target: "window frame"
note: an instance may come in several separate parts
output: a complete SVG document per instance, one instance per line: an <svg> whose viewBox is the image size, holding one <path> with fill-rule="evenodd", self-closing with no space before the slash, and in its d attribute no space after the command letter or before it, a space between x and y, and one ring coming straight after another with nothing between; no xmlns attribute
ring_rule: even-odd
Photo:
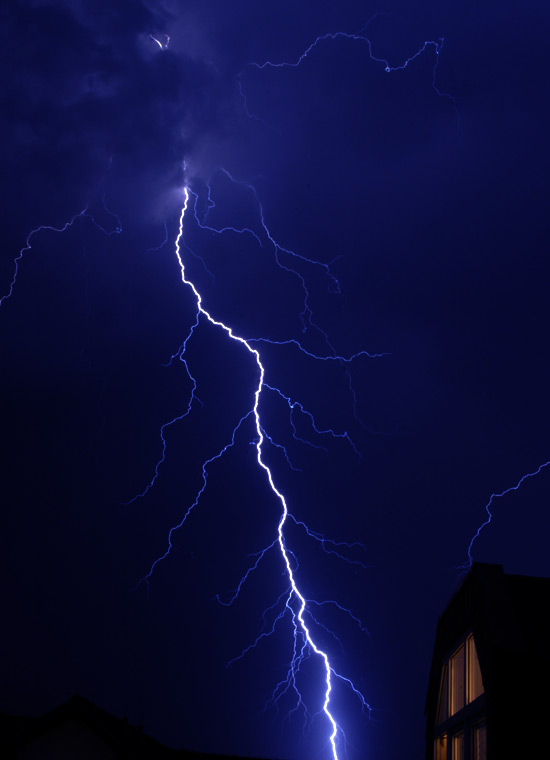
<svg viewBox="0 0 550 760"><path fill-rule="evenodd" d="M451 760L464 760L465 756L465 748L466 732L464 726L458 731L451 735ZM457 751L457 746L460 740L460 751L458 755Z"/></svg>
<svg viewBox="0 0 550 760"><path fill-rule="evenodd" d="M486 708L485 689L474 634L470 629L456 644L447 656L441 662L439 686L436 707L433 738L434 760L454 760L458 747L458 738L462 733L462 760L474 760L474 751L475 731L484 724L486 732ZM458 708L451 714L452 706L453 671L452 660L463 650L462 676L463 696L463 706ZM477 664L470 663L474 655ZM469 680L475 681L475 687L471 684Z"/></svg>
<svg viewBox="0 0 550 760"><path fill-rule="evenodd" d="M485 717L480 720L478 720L472 725L471 736L471 756L472 760L487 760L487 722ZM483 754L477 753L476 740L476 734L482 730L483 728L484 735L483 750Z"/></svg>
<svg viewBox="0 0 550 760"><path fill-rule="evenodd" d="M440 725L459 714L466 708L478 700L485 692L485 688L474 636L471 630L461 639L441 665L437 707L436 712L436 726ZM453 660L457 660L462 650L463 655L462 672L456 675L457 671L453 665ZM482 689L474 695L472 682L479 673L479 685ZM457 689L457 678L462 680L462 692L461 699L457 699L461 689ZM471 659L474 654L477 664L477 668L471 666ZM473 680L471 674L475 674Z"/></svg>

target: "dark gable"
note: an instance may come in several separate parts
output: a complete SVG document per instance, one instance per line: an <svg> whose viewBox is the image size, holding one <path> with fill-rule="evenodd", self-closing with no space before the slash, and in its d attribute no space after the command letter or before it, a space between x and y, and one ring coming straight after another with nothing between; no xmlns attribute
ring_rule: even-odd
<svg viewBox="0 0 550 760"><path fill-rule="evenodd" d="M550 600L550 579L505 574L501 565L474 563L468 575L447 606L438 623L426 703L427 729L426 760L491 760L507 757L528 757L541 750L540 726L546 718L550 705L549 694L539 687L550 677L550 656L548 650L550 623L547 613ZM453 697L458 704L452 705Z"/></svg>

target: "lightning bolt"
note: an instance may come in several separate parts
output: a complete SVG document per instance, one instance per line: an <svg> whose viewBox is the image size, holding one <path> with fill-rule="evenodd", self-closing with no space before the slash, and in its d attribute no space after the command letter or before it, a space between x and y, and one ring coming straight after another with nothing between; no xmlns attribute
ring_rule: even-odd
<svg viewBox="0 0 550 760"><path fill-rule="evenodd" d="M153 562L148 571L139 582L147 587L156 568L171 553L173 534L181 528L200 501L207 487L210 467L234 446L238 435L248 426L252 425L257 465L264 474L266 484L280 506L280 516L271 543L253 556L251 564L227 600L217 600L228 607L236 600L251 574L255 572L268 552L278 552L284 568L286 588L274 603L264 611L264 627L253 642L227 665L236 662L272 634L284 617L291 620L293 632L293 651L286 677L276 684L269 702L275 704L285 694L292 691L296 696L295 710L302 709L308 714L297 683L301 667L308 657L313 656L319 664L324 684L320 701L322 714L328 728L328 742L333 760L339 760L339 744L346 734L335 718L333 694L335 681L340 681L357 697L362 709L370 714L371 707L351 679L336 670L325 648L321 646L315 633L315 626L329 630L315 617L315 611L324 606L333 606L353 621L364 634L369 632L358 617L334 600L319 600L308 598L297 582L298 559L287 543L287 528L292 523L320 546L324 552L337 556L349 563L365 567L364 562L348 557L346 552L365 548L357 543L336 542L313 530L293 515L265 457L266 444L281 449L288 463L292 467L287 450L267 433L261 417L261 402L265 397L276 396L288 407L293 436L296 441L317 448L324 448L298 433L297 417L306 420L316 437L328 436L345 442L358 457L361 453L348 432L319 427L312 414L300 403L267 381L261 350L265 344L290 348L317 362L335 362L347 369L351 363L363 358L374 359L385 355L360 351L348 356L339 355L326 332L314 319L307 282L299 267L312 266L323 272L329 292L340 293L340 285L329 264L312 259L282 246L275 240L266 223L262 204L253 185L237 181L226 169L218 169L230 182L243 187L252 194L259 216L257 228L229 226L218 228L208 223L208 214L215 205L209 182L205 214L201 215L198 208L199 195L187 185L183 188L183 200L175 246L182 284L191 291L196 304L195 319L179 349L170 359L184 363L192 387L186 410L160 427L161 455L156 464L152 479L143 491L128 502L146 496L155 483L166 457L167 444L165 435L168 429L188 416L195 402L200 403L197 393L197 384L186 357L186 350L202 320L222 332L252 358L255 368L255 388L250 408L238 421L228 442L202 464L202 483L180 521L169 530L166 551ZM312 332L322 339L326 352L313 351L294 338L276 340L264 337L238 335L231 326L217 319L204 307L202 296L194 282L186 276L183 250L200 259L184 241L184 226L192 211L193 220L199 228L215 235L231 234L251 237L260 247L269 246L278 267L298 280L303 294L300 318L303 334ZM356 34L337 32L318 36L294 61L251 63L257 70L300 66L316 48L326 42L342 39L367 45L371 60L382 65L387 73L403 70L428 49L435 53L432 75L432 86L437 95L450 101L458 117L455 99L436 86L436 76L444 38L425 42L414 54L399 65L393 66L385 59L374 56L371 40L363 33L374 17ZM80 218L87 217L105 234L118 234L121 230L120 219L112 230L102 227L85 208L60 228L44 226L32 230L14 261L14 274L7 294L0 299L0 305L13 294L22 257L30 250L33 236L44 230L64 232ZM249 111L240 76L238 85L246 115L268 126L264 121ZM165 51L171 39L166 35L165 43L151 33L150 41ZM355 392L348 372L349 389L355 405ZM150 252L162 249L168 240L167 225L165 240ZM472 543L492 515L488 509L489 519L480 529L470 544L468 555L470 559ZM205 271L213 277L203 261Z"/></svg>
<svg viewBox="0 0 550 760"><path fill-rule="evenodd" d="M360 452L348 432L321 428L303 405L266 381L266 370L262 361L261 348L265 344L289 347L315 361L339 363L346 372L356 418L356 396L348 369L350 363L364 357L372 359L385 355L359 351L349 356L339 355L327 334L314 319L307 282L300 270L302 265L320 268L327 280L329 292L340 294L340 284L328 264L306 257L280 245L272 235L266 223L263 206L253 185L236 180L226 169L220 168L219 172L232 183L240 186L252 195L258 214L258 227L229 225L216 227L209 223L209 213L216 205L212 196L211 178L207 184L205 211L201 214L198 207L199 195L186 185L183 190L184 199L175 246L182 284L190 289L196 304L196 316L182 344L170 361L179 359L184 365L192 386L188 404L183 413L164 424L160 432L162 451L151 480L144 490L130 501L146 496L154 485L166 456L166 430L189 415L196 398L197 384L186 357L187 347L202 319L221 331L254 359L257 379L251 407L238 421L228 442L202 464L202 482L181 520L169 530L167 548L151 565L136 587L144 583L148 592L151 578L158 564L167 558L172 550L174 533L182 527L199 503L207 487L210 466L225 455L235 444L237 435L252 421L257 465L264 472L267 485L280 505L280 516L275 535L269 545L252 555L250 565L233 591L223 600L218 594L217 601L226 606L232 605L252 573L256 571L268 552L277 551L282 561L287 582L286 589L263 614L264 626L255 639L229 662L229 666L241 659L273 633L284 618L290 618L293 632L293 650L286 676L277 683L266 706L276 705L283 695L294 692L296 700L292 713L302 708L307 719L308 711L296 682L301 668L307 657L316 657L323 675L322 706L321 711L328 726L328 742L333 760L339 760L339 745L346 735L334 716L333 697L334 682L341 681L358 699L362 710L370 715L372 709L363 695L349 678L334 669L328 651L319 644L314 632L315 625L340 640L315 617L314 610L330 604L347 616L368 636L368 631L358 617L334 600L308 599L297 582L298 559L287 543L287 526L292 523L299 527L327 553L335 555L347 562L365 567L362 561L350 558L345 554L356 547L364 549L360 544L333 541L314 531L292 514L264 454L266 443L282 450L289 466L294 469L285 447L275 441L266 431L261 418L261 400L270 394L278 397L288 406L293 437L298 442L318 448L324 448L299 434L296 425L296 417L307 420L315 435L342 439L359 458ZM270 246L278 267L299 281L303 295L300 317L303 333L317 333L327 350L323 353L312 351L296 338L276 339L238 335L231 326L217 319L204 307L202 296L194 282L187 277L182 251L196 255L184 240L184 222L191 215L197 227L214 235L228 234L251 238L261 247ZM460 123L455 99L436 85L437 70L444 39L426 41L413 55L397 66L392 66L387 59L374 56L371 40L363 34L374 17L356 34L338 32L318 36L294 61L254 63L248 65L258 69L300 66L317 46L329 41L343 39L368 45L370 59L383 65L387 73L403 70L428 49L436 52L432 73L432 87L437 95L450 101ZM246 115L267 127L271 127L249 110L240 72L238 86Z"/></svg>
<svg viewBox="0 0 550 760"><path fill-rule="evenodd" d="M196 395L196 383L185 358L188 343L202 319L222 331L252 356L257 369L257 383L251 408L237 423L228 444L202 464L202 484L180 522L169 530L167 551L153 562L148 572L139 582L148 585L157 564L167 558L172 548L173 533L182 527L193 510L198 504L207 486L209 466L224 455L235 443L236 435L249 419L253 420L257 464L265 474L268 486L279 502L281 511L275 538L270 545L254 556L254 560L228 601L217 600L228 607L236 599L249 576L258 566L268 551L276 548L283 562L288 583L287 589L273 607L284 598L284 608L277 616L269 631L262 631L254 642L229 664L239 659L273 632L278 622L288 613L291 617L294 630L294 651L286 679L275 687L272 698L275 701L292 687L299 698L295 709L304 704L295 681L304 659L312 652L321 664L325 684L322 709L329 726L329 739L333 760L338 760L337 742L339 734L344 735L331 710L331 696L334 678L347 685L359 699L362 707L370 712L371 708L364 697L351 680L335 670L326 651L317 643L308 622L309 618L319 624L311 610L313 606L331 604L352 618L363 632L368 632L359 619L350 611L332 600L324 601L308 600L300 589L296 580L297 562L294 553L286 546L285 527L290 520L305 530L308 535L320 544L325 552L335 554L349 562L365 567L364 563L341 556L342 547L350 549L361 545L332 541L311 530L289 512L286 498L276 484L272 470L264 459L264 445L266 440L274 444L263 428L260 412L261 397L266 391L278 394L289 406L291 415L295 408L308 418L314 431L320 435L326 434L346 440L358 455L358 450L346 432L338 433L332 430L322 430L316 425L312 415L299 404L265 381L265 371L260 352L253 344L265 342L277 345L292 345L309 357L318 360L348 363L362 356L372 358L378 355L360 351L348 357L316 354L306 349L296 340L275 341L263 338L246 338L236 334L230 326L217 319L204 307L202 297L194 282L187 278L182 253L184 242L184 221L190 205L190 198L194 197L193 211L195 220L200 227L219 234L229 231L238 234L251 234L261 246L260 237L250 228L224 228L219 230L200 221L197 212L197 195L186 186L183 191L184 201L179 220L179 229L175 244L175 252L181 275L182 283L190 289L196 302L196 317L177 355L184 363L193 385L188 406L184 413L164 425L161 430L162 452L151 481L143 492L130 501L145 496L155 483L166 454L165 429L188 415ZM262 229L277 250L281 250L268 231L260 206ZM294 426L295 439L302 440L297 435ZM305 280L301 277L305 289Z"/></svg>
<svg viewBox="0 0 550 760"><path fill-rule="evenodd" d="M376 19L388 14L380 13L375 13L357 33L341 32L330 32L317 36L311 44L293 61L274 62L269 60L262 63L252 62L247 65L260 70L271 68L298 68L310 55L317 47L328 41L335 41L341 39L366 44L370 58L374 63L382 64L386 73L390 73L404 70L427 50L431 48L435 53L435 59L432 69L432 87L438 96L447 99L451 104L457 118L457 128L460 128L460 115L454 96L441 90L436 83L437 73L441 53L444 46L445 38L441 37L435 40L426 40L413 54L397 65L391 65L388 59L376 56L373 52L373 43L365 33L370 24ZM242 71L239 77L239 90L243 103L244 109L248 117L262 123L270 129L275 129L266 123L248 109L247 99L241 83Z"/></svg>
<svg viewBox="0 0 550 760"><path fill-rule="evenodd" d="M550 460L538 466L535 471L527 473L521 477L516 484L498 493L491 494L489 500L485 506L485 510L487 517L483 523L478 528L476 532L473 536L469 544L467 554L467 560L462 569L466 570L471 567L473 560L472 552L474 543L478 538L483 530L492 522L493 516L492 509L494 500L502 497L510 493L518 490L526 480L537 476L544 469L550 466Z"/></svg>
<svg viewBox="0 0 550 760"><path fill-rule="evenodd" d="M107 207L103 194L102 199L103 207L107 215L113 219L113 225L112 229L108 229L98 222L93 214L89 212L87 205L79 212L73 215L66 223L59 227L48 225L41 225L31 231L27 236L25 243L13 260L13 274L6 293L0 297L0 307L11 297L15 289L19 273L20 265L24 257L32 248L31 239L40 233L48 231L57 233L61 233L65 232L73 226L78 219L87 219L91 221L94 226L107 236L116 235L122 233L122 225L119 217Z"/></svg>
<svg viewBox="0 0 550 760"><path fill-rule="evenodd" d="M161 50L165 50L168 49L169 44L170 40L170 36L164 34L165 39L165 43L163 43L156 37L152 34L149 34L149 39L150 37L151 41L157 44Z"/></svg>

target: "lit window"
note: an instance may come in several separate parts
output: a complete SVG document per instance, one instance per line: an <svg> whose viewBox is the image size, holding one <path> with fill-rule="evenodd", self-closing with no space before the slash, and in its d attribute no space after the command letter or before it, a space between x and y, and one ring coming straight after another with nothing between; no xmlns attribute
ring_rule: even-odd
<svg viewBox="0 0 550 760"><path fill-rule="evenodd" d="M482 676L473 635L471 633L443 666L442 671L437 716L437 724L442 723L479 697L484 691Z"/></svg>
<svg viewBox="0 0 550 760"><path fill-rule="evenodd" d="M473 760L487 760L487 734L485 721L484 721L474 726L473 737Z"/></svg>
<svg viewBox="0 0 550 760"><path fill-rule="evenodd" d="M447 734L443 734L435 739L434 746L434 760L447 760Z"/></svg>
<svg viewBox="0 0 550 760"><path fill-rule="evenodd" d="M450 687L450 715L453 715L464 707L465 703L465 648L462 644L457 651L452 656L449 661Z"/></svg>
<svg viewBox="0 0 550 760"><path fill-rule="evenodd" d="M451 734L443 733L436 737L434 744L434 760L464 760L467 754L471 760L487 760L486 745L486 725L484 721L478 723L465 733L465 718L457 716L465 706L473 702L484 693L483 681L473 634L469 634L460 644L446 662L442 665L436 725L444 723L457 714L453 721L443 726L447 730L451 729Z"/></svg>
<svg viewBox="0 0 550 760"><path fill-rule="evenodd" d="M468 694L467 701L470 703L482 694L484 690L483 685L480 667L473 635L469 635L467 639L468 687Z"/></svg>
<svg viewBox="0 0 550 760"><path fill-rule="evenodd" d="M452 737L452 760L464 760L464 732L460 732Z"/></svg>

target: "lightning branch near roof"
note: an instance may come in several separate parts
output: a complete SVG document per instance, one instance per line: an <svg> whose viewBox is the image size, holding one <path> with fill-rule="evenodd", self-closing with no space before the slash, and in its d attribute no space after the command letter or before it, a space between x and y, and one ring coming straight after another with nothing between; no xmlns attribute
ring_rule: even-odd
<svg viewBox="0 0 550 760"><path fill-rule="evenodd" d="M494 500L510 493L518 490L526 480L535 477L544 469L550 466L550 460L539 466L535 471L527 473L521 477L516 484L498 493L492 493L485 507L487 517L484 522L480 525L470 541L467 552L467 561L462 568L464 571L470 568L473 562L473 546L483 530L492 522L493 516L492 510Z"/></svg>

